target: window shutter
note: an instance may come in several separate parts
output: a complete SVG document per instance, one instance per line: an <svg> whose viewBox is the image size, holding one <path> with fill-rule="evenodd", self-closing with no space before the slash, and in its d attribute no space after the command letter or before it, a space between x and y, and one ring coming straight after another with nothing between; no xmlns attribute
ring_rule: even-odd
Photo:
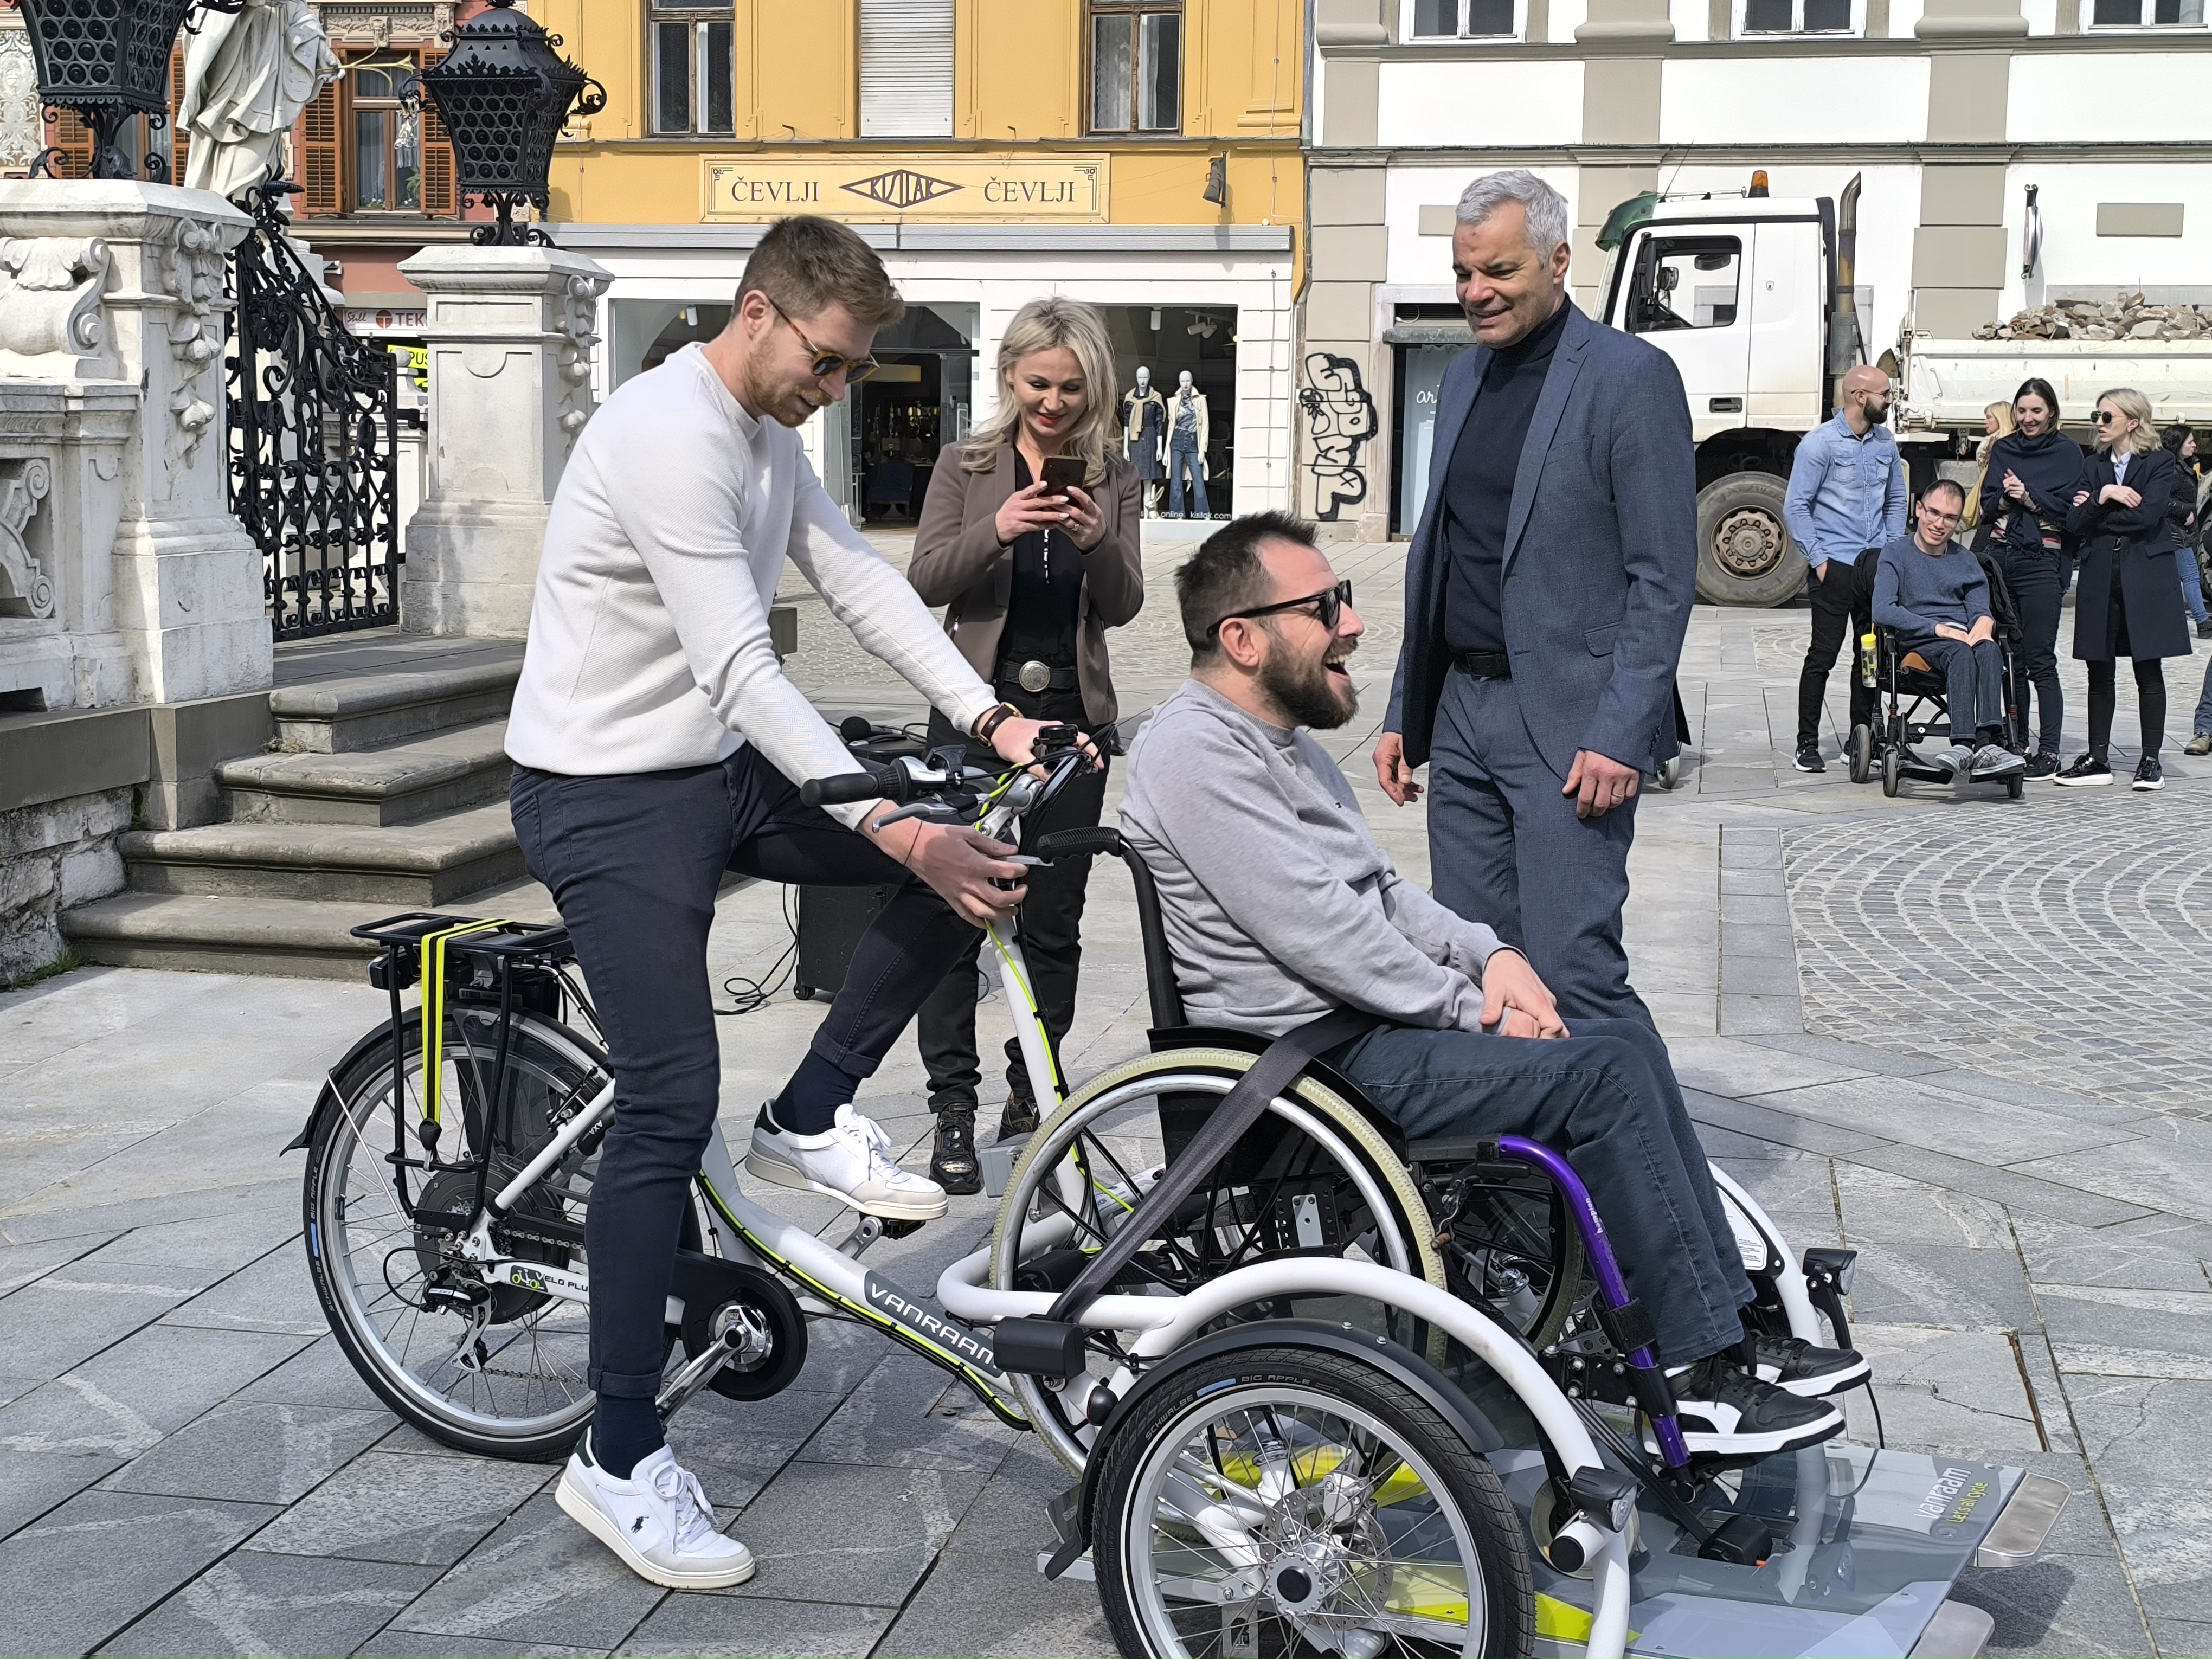
<svg viewBox="0 0 2212 1659"><path fill-rule="evenodd" d="M185 88L185 50L180 41L173 50L170 68L169 131L171 143L171 182L181 185L186 176L189 151L189 134L179 123L177 118L184 100Z"/></svg>
<svg viewBox="0 0 2212 1659"><path fill-rule="evenodd" d="M455 160L450 139L432 99L426 94L420 98L421 196L422 210L426 216L453 217L459 210L455 191ZM426 71L443 58L443 52L424 52L421 65Z"/></svg>
<svg viewBox="0 0 2212 1659"><path fill-rule="evenodd" d="M954 0L860 0L860 130L862 137L951 137L953 131Z"/></svg>
<svg viewBox="0 0 2212 1659"><path fill-rule="evenodd" d="M46 125L47 145L62 153L50 159L48 172L52 176L73 179L82 178L89 172L93 155L93 133L74 112L57 107Z"/></svg>
<svg viewBox="0 0 2212 1659"><path fill-rule="evenodd" d="M343 149L341 100L345 83L343 79L324 88L301 113L301 207L305 215L343 214L346 206L343 171Z"/></svg>

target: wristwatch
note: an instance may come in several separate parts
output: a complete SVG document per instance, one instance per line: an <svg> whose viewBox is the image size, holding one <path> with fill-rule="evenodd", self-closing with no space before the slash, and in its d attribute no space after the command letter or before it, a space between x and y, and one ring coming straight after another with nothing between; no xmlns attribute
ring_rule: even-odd
<svg viewBox="0 0 2212 1659"><path fill-rule="evenodd" d="M975 742L988 747L996 730L1008 719L1019 717L1020 711L1012 704L1002 702L994 705L978 718L971 733Z"/></svg>

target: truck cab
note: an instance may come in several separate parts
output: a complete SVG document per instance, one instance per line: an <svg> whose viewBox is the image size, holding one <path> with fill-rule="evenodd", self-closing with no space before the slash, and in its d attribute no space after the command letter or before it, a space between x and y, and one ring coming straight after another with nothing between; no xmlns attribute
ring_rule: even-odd
<svg viewBox="0 0 2212 1659"><path fill-rule="evenodd" d="M1747 196L1669 199L1643 196L1617 209L1601 241L1613 243L1604 283L1602 320L1665 351L1681 372L1698 455L1699 596L1713 602L1768 606L1787 601L1802 586L1804 565L1790 544L1781 511L1792 457L1801 437L1831 417L1833 379L1861 357L1832 199L1768 198L1761 173ZM1855 180L1846 206L1856 206Z"/></svg>

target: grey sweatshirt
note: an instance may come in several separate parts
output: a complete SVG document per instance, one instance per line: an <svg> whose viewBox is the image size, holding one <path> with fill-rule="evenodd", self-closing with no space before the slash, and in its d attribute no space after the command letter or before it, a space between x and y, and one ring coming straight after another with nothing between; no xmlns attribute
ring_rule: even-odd
<svg viewBox="0 0 2212 1659"><path fill-rule="evenodd" d="M1263 722L1194 678L1160 704L1132 746L1119 826L1155 875L1183 1000L1193 1020L1274 1036L1346 1004L1417 1028L1480 1030L1482 965L1501 943L1490 927L1464 920L1399 876L1370 833L1348 781L1311 737Z"/></svg>
<svg viewBox="0 0 2212 1659"><path fill-rule="evenodd" d="M1909 640L1934 639L1937 623L1967 630L1979 617L1992 615L1988 582L1978 557L1954 539L1941 555L1929 555L1910 535L1889 542L1880 551L1871 609L1874 621Z"/></svg>

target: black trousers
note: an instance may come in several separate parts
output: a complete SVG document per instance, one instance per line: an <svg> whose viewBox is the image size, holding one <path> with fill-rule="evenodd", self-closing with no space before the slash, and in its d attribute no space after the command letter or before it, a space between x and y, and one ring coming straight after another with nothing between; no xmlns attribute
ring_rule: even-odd
<svg viewBox="0 0 2212 1659"><path fill-rule="evenodd" d="M575 777L517 767L509 793L517 835L531 872L549 888L573 939L607 1047L617 1087L614 1121L605 1137L585 1224L592 1281L589 1386L604 1395L649 1400L658 1390L664 1362L664 1317L684 1205L716 1119L721 1067L705 955L719 880L726 869L782 884L898 887L892 900L859 944L844 985L811 1042L811 1050L854 1076L871 1075L944 971L944 964L977 935L932 889L823 811L801 805L795 787L750 746L716 765L648 774Z"/></svg>
<svg viewBox="0 0 2212 1659"><path fill-rule="evenodd" d="M1087 856L1058 860L1051 867L1031 870L1014 928L1055 1056L1074 1017L1081 952L1080 926L1092 860ZM918 1047L928 1076L932 1110L978 1103L982 1080L976 1032L977 963L984 934L973 933L921 1009L917 1024ZM1071 778L1052 801L1024 819L1024 840L1030 844L1056 830L1097 826L1103 814L1107 775L1103 769ZM1031 717L1084 724L1079 692L1032 695L1001 686L1000 694ZM1005 1044L1008 1089L1024 1101L1031 1094L1018 1037L1008 1036ZM932 744L957 741L939 715L930 726ZM977 756L976 764L997 766L996 757Z"/></svg>
<svg viewBox="0 0 2212 1659"><path fill-rule="evenodd" d="M1852 565L1834 558L1826 562L1826 577L1809 576L1808 586L1812 608L1809 644L1800 676L1797 746L1818 744L1827 678L1841 649L1845 656L1850 688L1850 726L1870 725L1875 702L1875 691L1863 684L1856 662L1856 641L1871 629L1872 585L1878 559L1869 550Z"/></svg>
<svg viewBox="0 0 2212 1659"><path fill-rule="evenodd" d="M2014 657L2014 700L2025 723L2028 715L2032 687L2038 724L2037 750L2056 754L2060 748L2064 703L2057 668L2057 643L2069 573L2064 559L2057 552L2024 549L2007 544L1999 550L2002 566L2017 611L2022 635L2021 647Z"/></svg>
<svg viewBox="0 0 2212 1659"><path fill-rule="evenodd" d="M2117 708L2117 660L2123 656L2131 658L2137 688L2142 757L2155 757L2162 747L2166 714L2166 693L2160 659L2132 659L2120 560L2112 560L2108 613L2112 657L2087 659L2087 718L2089 753L2100 762L2108 762L2109 742Z"/></svg>

